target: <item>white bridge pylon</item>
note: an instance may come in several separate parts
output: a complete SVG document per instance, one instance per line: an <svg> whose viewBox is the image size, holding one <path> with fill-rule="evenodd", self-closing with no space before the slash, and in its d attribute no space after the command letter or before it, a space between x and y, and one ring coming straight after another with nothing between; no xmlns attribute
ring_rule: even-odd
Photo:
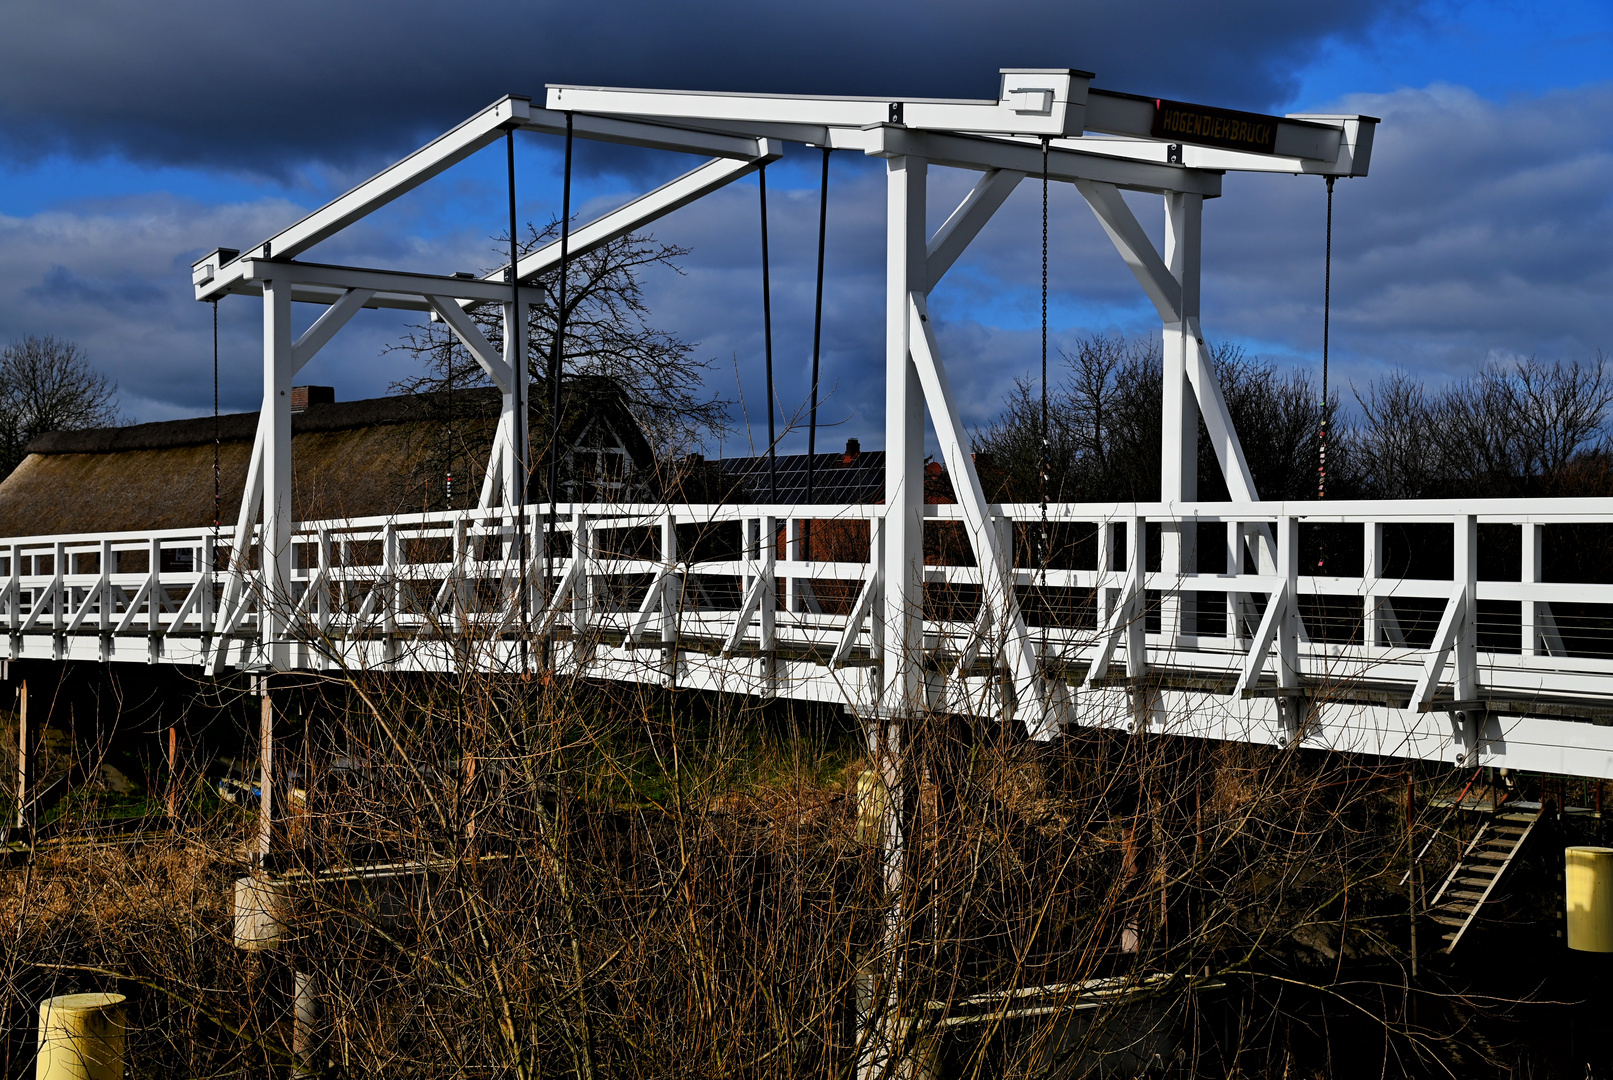
<svg viewBox="0 0 1613 1080"><path fill-rule="evenodd" d="M1599 602L1599 587L1541 583L1542 530L1558 522L1613 521L1610 500L1261 504L1207 356L1199 321L1203 202L1220 196L1225 171L1366 176L1376 121L1368 116L1264 116L1096 90L1084 71L1004 68L996 100L873 99L549 86L545 106L508 96L309 216L244 252L219 248L192 267L196 299L260 295L264 312L264 398L246 489L226 554L202 530L0 540L0 617L13 657L86 658L283 669L349 666L436 670L463 661L467 638L494 669L546 653L555 665L606 677L834 702L890 718L933 708L1012 718L1040 740L1075 722L1613 777L1613 736L1583 719L1613 688L1613 660L1568 654L1551 612L1552 600ZM789 141L886 159L886 500L882 505L744 506L565 504L550 530L545 508L526 505L526 327L534 280L562 262L555 242L479 279L315 263L299 258L312 247L514 130L563 135L696 154L708 159L684 175L570 232L572 256L628 234L778 158ZM929 294L1022 179L1048 181L1075 186L1158 312L1165 346L1162 503L1050 506L1047 521L1096 534L1096 565L1083 570L1016 567L1012 530L1040 522L1041 508L987 504L930 320ZM424 311L449 326L504 396L495 443L476 510L359 521L293 521L290 388L297 372L361 309L381 307ZM1450 581L1417 582L1385 577L1383 530L1410 521L1450 527L1457 556ZM1306 522L1359 525L1365 554L1359 570L1325 578L1299 574L1299 529ZM1524 557L1517 584L1477 581L1475 540L1480 523L1521 528ZM1096 613L1086 626L1028 625L1018 595L1035 583L1086 597ZM807 559L800 542L806 522L836 521L865 531L867 553L856 562ZM930 165L979 172L979 181L932 236L925 228ZM972 566L925 565L924 525L934 521L959 521L971 542ZM1494 600L1519 607L1519 647L1478 650L1478 603ZM927 412L957 493L957 506L925 506L922 479ZM679 558L679 525L735 527L742 551L710 559ZM1195 467L1201 415L1233 502L1197 503ZM1317 596L1348 601L1361 613L1352 635L1319 635L1301 612ZM1400 629L1393 603L1417 599L1446 610L1432 642ZM969 585L979 606L961 619L925 608L926 584ZM1163 250L1156 248L1121 192L1159 196L1165 223ZM1194 548L1206 526L1225 533L1225 570L1201 574ZM499 304L506 331L502 353L492 347L467 309ZM614 552L609 537L626 529L649 530L655 556ZM326 306L311 328L293 340L291 303ZM832 580L856 599L831 613L813 594ZM142 572L119 573L121 552L143 552ZM379 565L349 557L360 543L380 548ZM1157 567L1145 555L1151 525L1161 532ZM447 559L419 554L426 539L451 551Z"/></svg>

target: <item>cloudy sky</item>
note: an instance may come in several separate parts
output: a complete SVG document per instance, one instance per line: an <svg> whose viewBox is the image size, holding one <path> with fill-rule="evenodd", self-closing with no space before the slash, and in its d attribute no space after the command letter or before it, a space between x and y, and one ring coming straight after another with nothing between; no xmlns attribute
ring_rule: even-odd
<svg viewBox="0 0 1613 1080"><path fill-rule="evenodd" d="M119 382L124 410L141 421L200 414L211 409L211 308L190 300L188 264L214 246L249 247L506 92L541 96L547 82L759 91L994 97L999 66L1067 66L1096 71L1095 86L1269 112L1360 112L1382 117L1369 178L1340 182L1335 201L1333 356L1336 378L1361 384L1397 364L1438 382L1520 354L1584 359L1613 346L1613 6L1602 0L1557 3L1342 0L1332 3L1027 0L1016 5L830 0L804 5L598 0L588 5L490 0L459 10L412 0L391 3L6 0L0 4L0 341L44 333L77 341ZM1232 176L1205 214L1205 331L1284 365L1320 367L1324 188L1320 178ZM692 248L681 269L645 281L657 324L699 344L714 393L748 401L752 424L764 428L756 184L751 178L657 223L656 237ZM933 298L945 357L971 423L989 420L1011 380L1037 365L1039 190L1023 184ZM842 153L832 163L824 367L835 433L881 442L881 163ZM489 267L505 210L503 149L498 144L309 254L312 259L443 272ZM1054 345L1097 331L1140 333L1156 327L1151 310L1072 189L1052 189L1051 280ZM791 411L807 394L819 159L800 148L769 170L780 409ZM408 318L365 312L306 371L347 399L383 394L406 362L387 351ZM585 218L685 170L686 157L582 145L577 184ZM221 304L224 408L253 409L260 393L259 304L234 297ZM542 223L559 208L558 142L528 135L519 140L520 216ZM931 205L938 220L970 177L936 170ZM1158 203L1133 202L1158 235Z"/></svg>

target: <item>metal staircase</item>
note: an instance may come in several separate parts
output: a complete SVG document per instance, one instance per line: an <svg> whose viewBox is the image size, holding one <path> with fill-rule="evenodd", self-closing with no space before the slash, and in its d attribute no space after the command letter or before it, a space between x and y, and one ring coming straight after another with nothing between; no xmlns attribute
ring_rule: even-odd
<svg viewBox="0 0 1613 1080"><path fill-rule="evenodd" d="M1541 807L1519 807L1498 813L1480 828L1454 865L1430 903L1426 912L1432 920L1448 928L1443 937L1443 953L1451 953L1474 921L1478 912L1542 816Z"/></svg>

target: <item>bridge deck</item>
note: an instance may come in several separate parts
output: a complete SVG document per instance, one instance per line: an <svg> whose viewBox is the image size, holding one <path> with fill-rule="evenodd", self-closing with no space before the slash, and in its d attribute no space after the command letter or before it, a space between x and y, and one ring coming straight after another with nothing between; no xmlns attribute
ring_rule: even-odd
<svg viewBox="0 0 1613 1080"><path fill-rule="evenodd" d="M1149 729L1260 742L1286 741L1400 756L1613 778L1613 582L1541 581L1545 555L1613 538L1613 499L1225 504L1068 504L1030 505L993 506L993 521L1015 556L1016 597L1064 723ZM467 664L495 673L537 663L545 648L556 668L607 678L837 703L876 713L882 696L881 505L786 506L561 504L548 530L545 507L529 507L524 530L530 554L523 609L515 515L498 509L297 524L289 590L273 596L256 569L229 565L227 545L211 529L0 539L0 621L10 657L255 668L279 655L282 668L432 671ZM931 707L1006 720L1019 705L1003 666L1002 606L987 594L954 505L926 505L922 673ZM277 610L290 640L263 641L264 610Z"/></svg>

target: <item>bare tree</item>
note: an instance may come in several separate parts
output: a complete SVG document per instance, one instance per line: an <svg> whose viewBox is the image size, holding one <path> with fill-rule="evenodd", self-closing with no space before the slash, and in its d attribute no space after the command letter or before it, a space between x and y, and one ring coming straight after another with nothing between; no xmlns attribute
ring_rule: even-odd
<svg viewBox="0 0 1613 1080"><path fill-rule="evenodd" d="M559 366L563 378L606 375L620 386L652 445L661 454L674 453L726 428L728 402L706 392L702 375L712 362L694 358L695 344L651 325L640 279L645 271L660 267L682 274L677 262L689 249L656 241L651 235L634 234L611 241L570 260L565 303L565 350ZM408 394L489 384L486 375L441 323L414 326L396 347L426 362L422 374L395 383L393 388ZM557 269L530 282L542 293L543 301L531 307L528 328L528 366L532 379L547 382L560 313L559 274ZM497 306L489 305L472 311L481 329L493 344L502 344L502 316ZM541 231L530 225L520 248L522 255L550 243L558 236L559 222L552 221ZM549 402L536 394L531 399L535 432Z"/></svg>
<svg viewBox="0 0 1613 1080"><path fill-rule="evenodd" d="M1162 366L1158 340L1097 334L1079 340L1074 350L1060 354L1070 374L1062 384L1049 388L1049 478L1047 495L1051 501L1157 500L1161 452ZM1211 348L1211 361L1258 490L1264 498L1307 498L1315 492L1316 441L1322 409L1315 390L1304 372L1280 373L1272 364L1246 355L1240 346L1222 343ZM999 479L996 497L1035 501L1040 495L1037 468L1041 450L1041 409L1039 388L1022 379L1016 383L999 418L976 435L976 449L987 454ZM1355 484L1347 426L1335 421L1329 460L1330 489L1343 494L1353 490ZM1201 425L1199 445L1201 497L1211 501L1228 497L1214 450Z"/></svg>
<svg viewBox="0 0 1613 1080"><path fill-rule="evenodd" d="M84 351L77 344L48 336L29 336L0 350L0 479L8 475L24 458L26 447L36 436L50 431L112 426L121 422L116 403L117 386L91 365Z"/></svg>
<svg viewBox="0 0 1613 1080"><path fill-rule="evenodd" d="M1474 376L1432 393L1405 371L1393 372L1356 393L1365 421L1356 443L1374 495L1393 498L1586 494L1584 464L1606 457L1609 411L1613 406L1613 378L1600 354L1594 362L1524 360L1513 365L1492 364Z"/></svg>

